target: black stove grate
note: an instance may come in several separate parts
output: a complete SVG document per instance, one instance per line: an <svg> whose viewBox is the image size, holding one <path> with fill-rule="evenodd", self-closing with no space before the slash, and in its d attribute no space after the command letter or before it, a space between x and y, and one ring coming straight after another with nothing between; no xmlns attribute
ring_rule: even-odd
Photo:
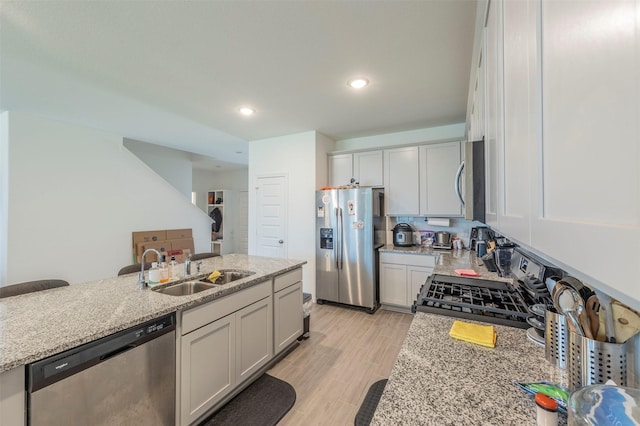
<svg viewBox="0 0 640 426"><path fill-rule="evenodd" d="M488 280L442 275L431 275L422 288L414 305L414 310L451 316L522 328L529 328L525 318L531 315L528 309L528 304L521 293L508 283Z"/></svg>

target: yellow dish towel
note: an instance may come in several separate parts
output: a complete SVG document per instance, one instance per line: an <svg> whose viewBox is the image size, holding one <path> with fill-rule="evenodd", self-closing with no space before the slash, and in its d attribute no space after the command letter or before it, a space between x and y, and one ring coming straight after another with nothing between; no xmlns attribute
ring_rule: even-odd
<svg viewBox="0 0 640 426"><path fill-rule="evenodd" d="M474 324L456 320L453 324L449 334L451 337L484 346L491 347L495 347L497 335L492 326L486 326Z"/></svg>

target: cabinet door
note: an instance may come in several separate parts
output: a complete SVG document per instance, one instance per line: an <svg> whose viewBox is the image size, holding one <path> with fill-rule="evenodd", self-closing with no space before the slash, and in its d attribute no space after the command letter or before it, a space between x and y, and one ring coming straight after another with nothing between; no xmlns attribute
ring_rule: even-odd
<svg viewBox="0 0 640 426"><path fill-rule="evenodd" d="M354 176L361 186L384 186L383 173L383 152L380 150L376 151L353 153L353 162Z"/></svg>
<svg viewBox="0 0 640 426"><path fill-rule="evenodd" d="M543 252L600 282L603 287L611 289L612 295L639 307L640 303L636 276L639 259L640 221L640 101L639 79L640 69L640 1L610 0L609 1L541 2L542 85L542 141L536 156L542 158L535 181L536 198L532 218L532 245Z"/></svg>
<svg viewBox="0 0 640 426"><path fill-rule="evenodd" d="M502 0L494 0L489 3L489 8L485 33L486 82L485 133L485 174L486 182L485 186L486 206L485 222L489 225L496 227L498 223L497 208L498 204L499 156L499 147L502 142L503 131L502 124L502 33L501 28Z"/></svg>
<svg viewBox="0 0 640 426"><path fill-rule="evenodd" d="M380 263L380 302L383 304L388 304L402 306L407 306L407 267L403 265Z"/></svg>
<svg viewBox="0 0 640 426"><path fill-rule="evenodd" d="M236 312L236 325L237 359L236 364L238 384L244 381L269 361L273 352L273 336L272 332L273 322L272 298L271 296L254 303Z"/></svg>
<svg viewBox="0 0 640 426"><path fill-rule="evenodd" d="M183 336L181 342L181 424L190 424L229 393L236 386L236 347L235 316L232 314L211 323Z"/></svg>
<svg viewBox="0 0 640 426"><path fill-rule="evenodd" d="M274 295L274 334L275 340L274 349L276 355L285 349L299 337L303 334L303 298L302 283L299 282L273 294Z"/></svg>
<svg viewBox="0 0 640 426"><path fill-rule="evenodd" d="M353 154L339 154L337 155L332 155L328 156L328 172L329 186L339 186L349 184L352 177L354 177L353 166Z"/></svg>
<svg viewBox="0 0 640 426"><path fill-rule="evenodd" d="M500 231L509 237L521 243L530 244L530 228L529 224L531 187L530 182L531 177L535 172L534 149L537 138L538 111L537 94L537 56L536 33L537 5L535 1L528 0L515 2L506 1L503 5L504 51L504 137L501 149L504 160L500 165L499 172L502 182L502 189L498 209Z"/></svg>
<svg viewBox="0 0 640 426"><path fill-rule="evenodd" d="M408 284L407 305L411 306L416 299L417 295L420 291L420 289L427 279L433 272L433 268L420 267L414 266L408 266L407 269L408 280Z"/></svg>
<svg viewBox="0 0 640 426"><path fill-rule="evenodd" d="M455 191L455 183L456 175L461 163L461 142L453 142L423 146L419 147L420 157L420 215L462 216L462 206Z"/></svg>
<svg viewBox="0 0 640 426"><path fill-rule="evenodd" d="M387 215L415 216L419 215L419 163L418 146L413 147L399 148L384 151L385 173L385 199L387 207Z"/></svg>

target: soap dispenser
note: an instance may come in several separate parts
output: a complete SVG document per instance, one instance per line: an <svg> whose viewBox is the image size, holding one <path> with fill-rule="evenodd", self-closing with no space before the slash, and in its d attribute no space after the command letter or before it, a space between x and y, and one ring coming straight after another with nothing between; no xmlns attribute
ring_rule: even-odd
<svg viewBox="0 0 640 426"><path fill-rule="evenodd" d="M158 267L158 263L156 262L152 262L152 265L149 271L149 285L159 284L161 279L161 275L160 270Z"/></svg>

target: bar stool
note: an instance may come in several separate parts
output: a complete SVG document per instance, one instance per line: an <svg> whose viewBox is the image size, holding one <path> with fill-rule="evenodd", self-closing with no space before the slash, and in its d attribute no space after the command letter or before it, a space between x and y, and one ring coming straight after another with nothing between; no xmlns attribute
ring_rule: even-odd
<svg viewBox="0 0 640 426"><path fill-rule="evenodd" d="M193 254L191 257L191 261L195 261L204 259L209 258L216 257L220 256L220 254L208 252L203 252L205 253L201 253Z"/></svg>
<svg viewBox="0 0 640 426"><path fill-rule="evenodd" d="M39 280L20 283L2 287L0 287L0 299L44 290L66 286L69 286L69 283L63 280L51 279Z"/></svg>

